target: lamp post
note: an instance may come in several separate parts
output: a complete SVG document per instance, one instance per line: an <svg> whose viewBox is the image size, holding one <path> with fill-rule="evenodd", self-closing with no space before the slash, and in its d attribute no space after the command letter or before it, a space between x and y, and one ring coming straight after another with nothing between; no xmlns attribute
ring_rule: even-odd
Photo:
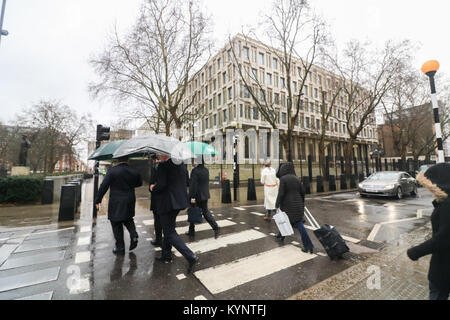
<svg viewBox="0 0 450 320"><path fill-rule="evenodd" d="M436 90L434 77L436 73L440 66L438 61L434 60L430 60L423 64L421 71L428 76L430 81L431 93L431 97L434 115L435 125L435 129L437 141L438 153L438 163L442 163L445 162L443 147L441 128L439 116L439 111L436 94Z"/></svg>
<svg viewBox="0 0 450 320"><path fill-rule="evenodd" d="M3 0L2 3L2 7L0 15L0 44L1 42L1 36L7 36L9 34L7 30L3 30L3 26L4 16L6 4L6 0Z"/></svg>

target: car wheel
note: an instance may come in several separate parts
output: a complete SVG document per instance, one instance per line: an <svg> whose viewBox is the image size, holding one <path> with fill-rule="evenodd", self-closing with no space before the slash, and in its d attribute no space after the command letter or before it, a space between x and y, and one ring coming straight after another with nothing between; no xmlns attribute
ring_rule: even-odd
<svg viewBox="0 0 450 320"><path fill-rule="evenodd" d="M401 200L403 197L403 193L401 187L398 187L397 190L396 198L399 200Z"/></svg>
<svg viewBox="0 0 450 320"><path fill-rule="evenodd" d="M418 193L417 189L417 185L414 185L413 190L411 193L411 195L415 197L415 195L416 197Z"/></svg>

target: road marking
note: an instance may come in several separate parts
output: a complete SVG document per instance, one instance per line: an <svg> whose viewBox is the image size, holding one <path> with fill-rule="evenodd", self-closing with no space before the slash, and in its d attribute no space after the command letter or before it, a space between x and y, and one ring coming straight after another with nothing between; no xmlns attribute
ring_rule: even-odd
<svg viewBox="0 0 450 320"><path fill-rule="evenodd" d="M77 285L71 287L69 293L72 294L78 294L90 291L90 286L89 275L83 275L85 276L81 276L77 283Z"/></svg>
<svg viewBox="0 0 450 320"><path fill-rule="evenodd" d="M247 230L242 232L225 235L215 239L210 238L194 242L188 244L189 248L195 253L203 253L226 247L230 245L234 245L266 237L267 235L263 233L259 232L255 230ZM177 250L175 253L176 256L180 257L182 256Z"/></svg>
<svg viewBox="0 0 450 320"><path fill-rule="evenodd" d="M259 216L265 216L265 214L257 212L249 212L252 214Z"/></svg>
<svg viewBox="0 0 450 320"><path fill-rule="evenodd" d="M320 252L315 253L320 256L327 256L327 254Z"/></svg>
<svg viewBox="0 0 450 320"><path fill-rule="evenodd" d="M239 207L234 207L234 209L242 211L245 211L247 209Z"/></svg>
<svg viewBox="0 0 450 320"><path fill-rule="evenodd" d="M296 241L292 241L291 244L296 245L300 245L300 243Z"/></svg>
<svg viewBox="0 0 450 320"><path fill-rule="evenodd" d="M195 227L196 232L197 231L204 231L210 229L212 230L211 225L210 227L209 223L205 223L197 225ZM219 227L225 227L233 225L237 224L236 223L228 220L218 220L220 221L216 221ZM184 233L189 231L189 226L183 226L185 227L180 227L176 228L177 233L180 234Z"/></svg>
<svg viewBox="0 0 450 320"><path fill-rule="evenodd" d="M92 231L92 227L90 226L83 226L81 227L79 232L81 233L86 232L90 232Z"/></svg>
<svg viewBox="0 0 450 320"><path fill-rule="evenodd" d="M260 227L256 227L258 226L254 227L255 228L253 229L260 230Z"/></svg>
<svg viewBox="0 0 450 320"><path fill-rule="evenodd" d="M55 267L29 272L7 277L0 278L0 292L26 287L39 284L57 280L60 271L60 267Z"/></svg>
<svg viewBox="0 0 450 320"><path fill-rule="evenodd" d="M186 278L186 276L184 274L180 274L175 277L179 280L182 280Z"/></svg>
<svg viewBox="0 0 450 320"><path fill-rule="evenodd" d="M179 215L178 217L177 215L176 221L178 222L183 221L187 221L187 215ZM154 225L154 220L152 219L148 220L146 220L142 221L143 224L147 226L152 225Z"/></svg>
<svg viewBox="0 0 450 320"><path fill-rule="evenodd" d="M44 234L57 232L61 232L62 231L75 229L75 227L68 227L70 228L65 228L53 230L40 232L32 233L31 232L30 236Z"/></svg>
<svg viewBox="0 0 450 320"><path fill-rule="evenodd" d="M241 225L245 225L247 223L243 222L240 222Z"/></svg>
<svg viewBox="0 0 450 320"><path fill-rule="evenodd" d="M240 207L245 208L260 207L264 207L263 203L262 205L252 205L246 206L242 206Z"/></svg>
<svg viewBox="0 0 450 320"><path fill-rule="evenodd" d="M197 296L193 299L196 300L208 300L202 295L198 295L200 296Z"/></svg>
<svg viewBox="0 0 450 320"><path fill-rule="evenodd" d="M53 291L49 291L51 292L47 292L30 296L19 298L14 300L51 300L53 295Z"/></svg>
<svg viewBox="0 0 450 320"><path fill-rule="evenodd" d="M89 251L83 251L85 252L80 252L76 253L75 260L75 264L78 264L90 261L91 259L91 252Z"/></svg>
<svg viewBox="0 0 450 320"><path fill-rule="evenodd" d="M78 240L77 245L80 246L85 245L89 245L91 242L91 236L89 235L90 236L83 237L79 237Z"/></svg>
<svg viewBox="0 0 450 320"><path fill-rule="evenodd" d="M143 231L140 233L145 234L147 233L147 231Z"/></svg>
<svg viewBox="0 0 450 320"><path fill-rule="evenodd" d="M416 213L416 217L413 218L399 219L388 221L383 222L376 224L367 238L367 240L371 241L375 241L374 240L381 227L382 226L384 225L396 223L403 222L418 220L423 218L423 211L422 209L418 209Z"/></svg>
<svg viewBox="0 0 450 320"><path fill-rule="evenodd" d="M56 261L60 261L64 259L65 251L48 252L41 254L29 256L24 256L16 258L10 258L1 266L0 270L4 270L11 269L40 264Z"/></svg>
<svg viewBox="0 0 450 320"><path fill-rule="evenodd" d="M291 245L278 248L265 252L240 259L235 261L195 272L194 274L212 294L217 294L231 289L238 286L249 282L269 275L282 270L317 257L316 255L303 253L299 248Z"/></svg>

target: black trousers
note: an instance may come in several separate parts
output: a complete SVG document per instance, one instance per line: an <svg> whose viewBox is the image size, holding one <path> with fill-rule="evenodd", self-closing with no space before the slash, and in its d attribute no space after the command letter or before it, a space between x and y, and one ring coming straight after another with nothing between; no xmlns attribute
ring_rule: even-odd
<svg viewBox="0 0 450 320"><path fill-rule="evenodd" d="M188 261L192 261L194 259L195 255L186 245L178 234L175 229L176 223L176 218L180 210L175 210L164 214L160 215L160 219L163 231L162 257L167 258L171 258L171 252L172 246L176 248Z"/></svg>
<svg viewBox="0 0 450 320"><path fill-rule="evenodd" d="M211 214L208 209L207 200L203 201L200 201L196 202L196 205L200 208L202 209L202 214L205 219L210 225L213 230L217 230L218 228L218 226L215 220ZM189 228L189 233L194 233L195 231L195 225L194 223L190 223Z"/></svg>
<svg viewBox="0 0 450 320"><path fill-rule="evenodd" d="M155 241L160 242L162 242L162 228L159 214L153 210L154 220L154 227L155 237Z"/></svg>
<svg viewBox="0 0 450 320"><path fill-rule="evenodd" d="M116 243L116 248L119 249L123 249L125 248L124 237L123 226L125 226L130 234L130 238L137 238L138 236L133 218L132 218L125 221L110 221L115 239Z"/></svg>

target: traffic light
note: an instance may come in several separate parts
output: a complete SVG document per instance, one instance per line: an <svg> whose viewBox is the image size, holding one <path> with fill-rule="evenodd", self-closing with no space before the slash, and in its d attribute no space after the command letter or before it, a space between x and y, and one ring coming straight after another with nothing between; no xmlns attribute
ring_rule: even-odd
<svg viewBox="0 0 450 320"><path fill-rule="evenodd" d="M97 125L97 134L96 139L99 143L99 141L109 140L110 138L110 129L109 127L105 127L101 125Z"/></svg>

